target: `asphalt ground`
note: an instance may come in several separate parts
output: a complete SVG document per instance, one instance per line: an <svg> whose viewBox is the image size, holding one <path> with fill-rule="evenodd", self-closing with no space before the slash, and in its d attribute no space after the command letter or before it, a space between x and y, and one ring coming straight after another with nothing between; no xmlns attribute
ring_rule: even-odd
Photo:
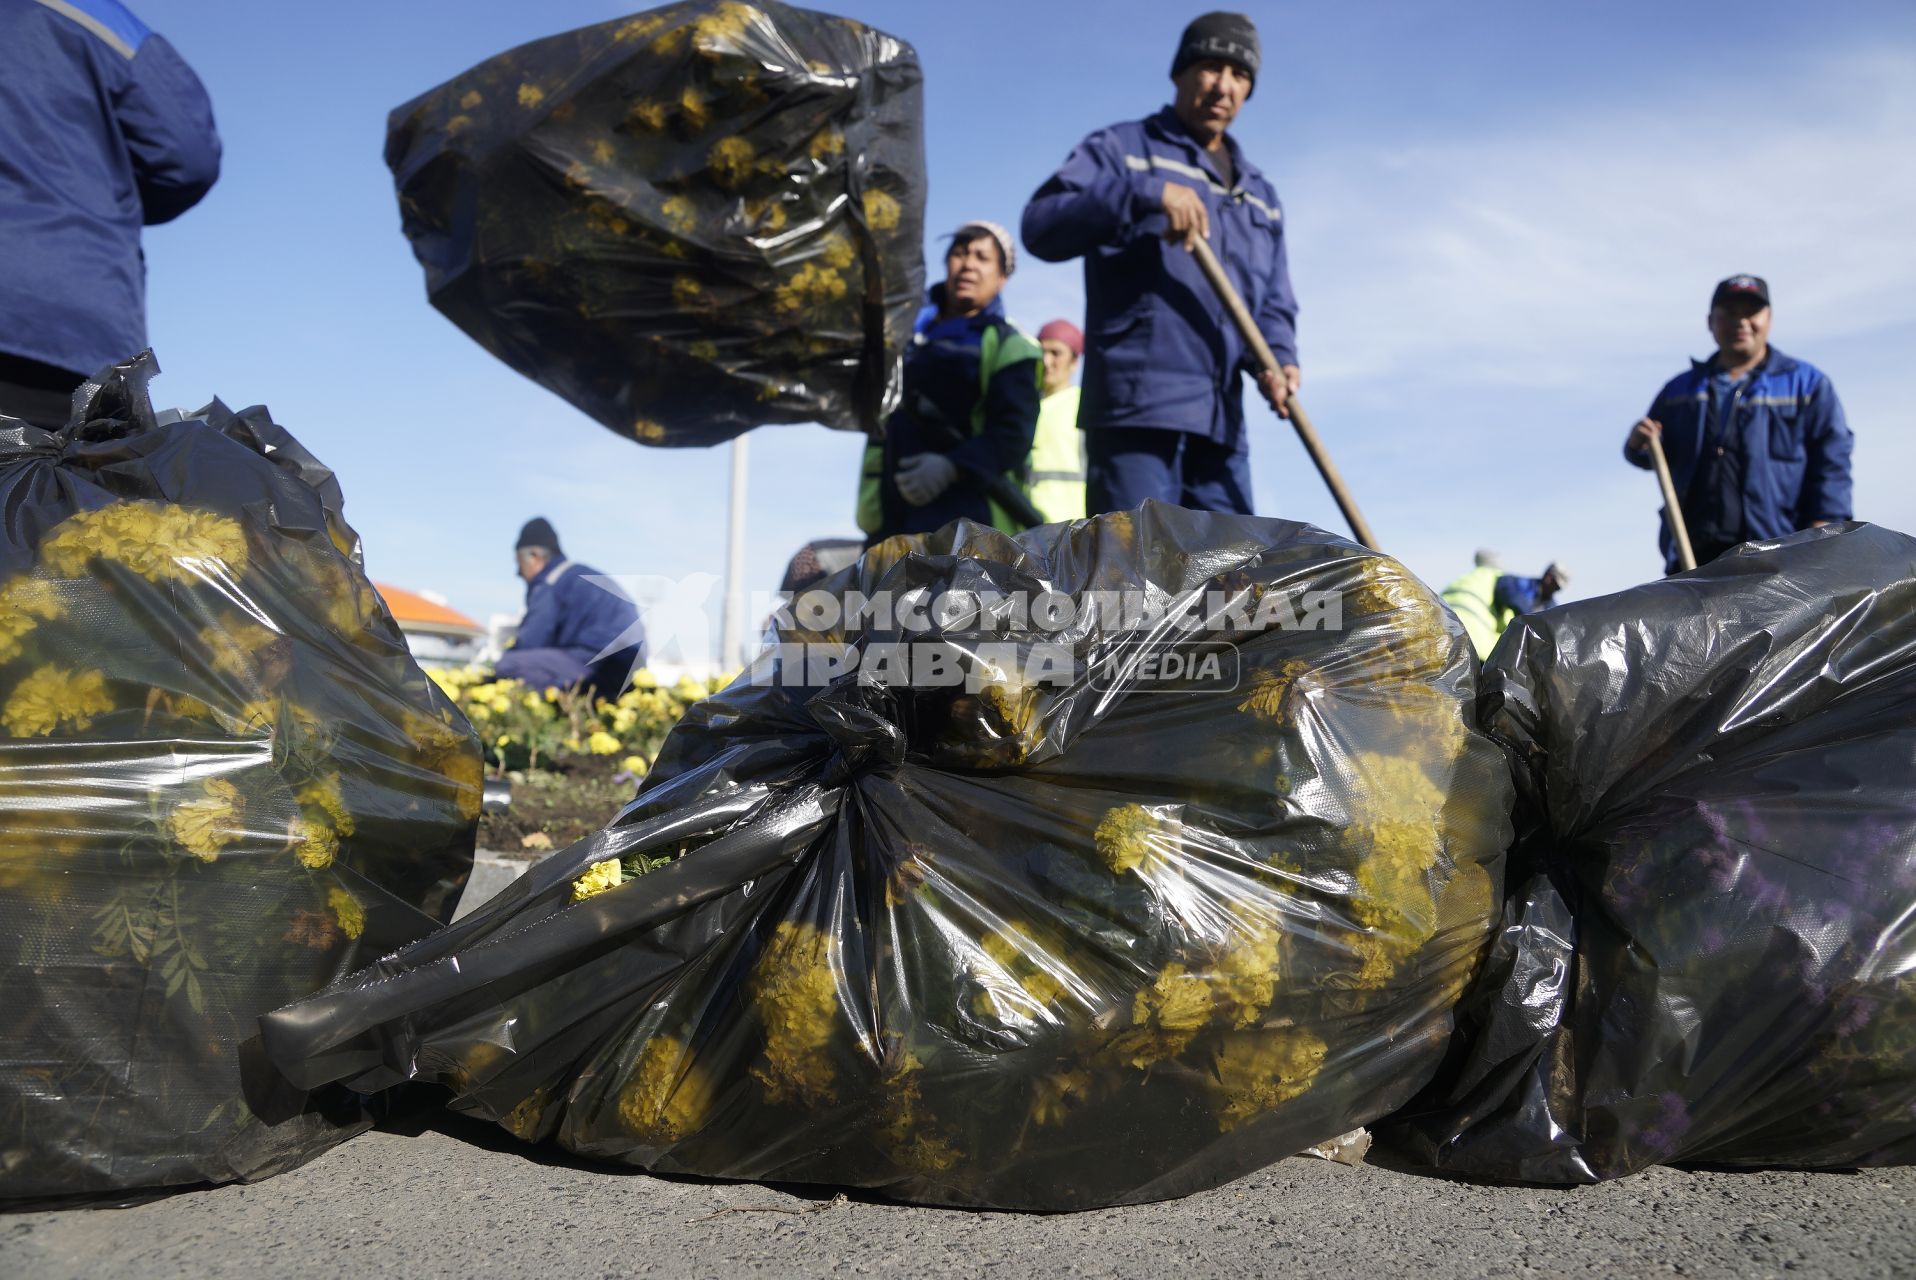
<svg viewBox="0 0 1916 1280"><path fill-rule="evenodd" d="M73 1209L0 1215L0 1280L70 1277L538 1277L782 1277L815 1275L1189 1277L1218 1276L1473 1276L1916 1277L1916 1168L1829 1173L1657 1169L1600 1187L1536 1188L1482 1184L1412 1172L1377 1150L1358 1168L1297 1156L1224 1187L1174 1202L1065 1215L1027 1215L916 1208L818 1189L663 1178L575 1159L553 1148L528 1148L492 1125L428 1109L361 1136L307 1166L254 1185L188 1190L124 1209ZM484 855L461 913L507 884L530 863Z"/></svg>
<svg viewBox="0 0 1916 1280"><path fill-rule="evenodd" d="M555 1150L526 1148L494 1126L443 1113L427 1124L371 1131L306 1166L260 1183L184 1192L127 1209L68 1209L0 1216L0 1276L15 1277L539 1277L778 1277L826 1275L983 1276L1479 1276L1916 1277L1916 1168L1829 1173L1654 1170L1613 1183L1581 1188L1517 1188L1435 1178L1375 1163L1353 1168L1299 1156L1213 1191L1172 1202L1063 1215L1029 1215L914 1208L809 1189L663 1178L575 1160Z"/></svg>

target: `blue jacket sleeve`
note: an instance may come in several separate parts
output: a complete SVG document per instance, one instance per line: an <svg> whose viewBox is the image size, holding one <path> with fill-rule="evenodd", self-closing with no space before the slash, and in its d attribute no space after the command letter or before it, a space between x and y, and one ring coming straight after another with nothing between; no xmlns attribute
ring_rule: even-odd
<svg viewBox="0 0 1916 1280"><path fill-rule="evenodd" d="M1496 607L1512 609L1518 616L1535 612L1541 607L1542 579L1503 574L1496 581L1493 592L1493 603Z"/></svg>
<svg viewBox="0 0 1916 1280"><path fill-rule="evenodd" d="M1654 466L1653 458L1648 450L1634 451L1629 447L1627 435L1622 451L1624 459L1632 465L1642 470L1651 470ZM1657 415L1668 386L1658 393L1643 416L1662 422Z"/></svg>
<svg viewBox="0 0 1916 1280"><path fill-rule="evenodd" d="M526 650L555 647L561 619L560 603L555 585L549 581L530 591L524 617L521 622L512 648Z"/></svg>
<svg viewBox="0 0 1916 1280"><path fill-rule="evenodd" d="M1844 520L1853 518L1851 466L1853 440L1844 412L1831 381L1826 376L1821 378L1807 408L1809 418L1805 432L1808 461L1799 508L1803 521Z"/></svg>
<svg viewBox="0 0 1916 1280"><path fill-rule="evenodd" d="M221 149L209 99L201 83L177 52L161 36L149 35L131 63L129 79L115 101L115 112L129 151L147 226L168 222L194 206L214 184L220 171Z"/></svg>
<svg viewBox="0 0 1916 1280"><path fill-rule="evenodd" d="M1281 365L1295 365L1299 363L1296 344L1296 320L1298 308L1289 273L1283 221L1281 217L1272 226L1274 257L1271 278L1256 317L1259 330Z"/></svg>
<svg viewBox="0 0 1916 1280"><path fill-rule="evenodd" d="M1035 360L1020 360L998 369L991 378L986 391L982 429L950 450L946 456L965 473L988 478L1005 472L1022 473L1034 437L1039 407L1040 364Z"/></svg>
<svg viewBox="0 0 1916 1280"><path fill-rule="evenodd" d="M1029 201L1022 217L1022 237L1029 251L1040 260L1062 262L1123 239L1127 228L1160 207L1164 180L1146 172L1134 172L1126 165L1122 143L1113 130L1103 130L1085 139L1069 156L1062 168L1039 188Z"/></svg>

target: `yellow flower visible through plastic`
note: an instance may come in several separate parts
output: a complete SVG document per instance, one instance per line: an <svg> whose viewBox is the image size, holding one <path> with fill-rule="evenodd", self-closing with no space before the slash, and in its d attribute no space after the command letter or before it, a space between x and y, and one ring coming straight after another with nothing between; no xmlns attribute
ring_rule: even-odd
<svg viewBox="0 0 1916 1280"><path fill-rule="evenodd" d="M234 519L169 504L141 501L121 503L77 514L60 523L40 544L39 553L43 564L60 577L81 577L95 557L126 567L153 582L192 582L222 566L233 577L243 573L249 560L243 527Z"/></svg>
<svg viewBox="0 0 1916 1280"><path fill-rule="evenodd" d="M757 158L756 149L750 141L741 137L734 136L721 139L713 145L708 154L708 164L716 180L724 187L736 189L754 172Z"/></svg>
<svg viewBox="0 0 1916 1280"><path fill-rule="evenodd" d="M48 582L24 576L13 579L0 589L0 662L10 661L22 651L20 640L42 621L52 621L62 616L64 607L57 591Z"/></svg>
<svg viewBox="0 0 1916 1280"><path fill-rule="evenodd" d="M1219 1130L1230 1131L1305 1093L1316 1079L1328 1051L1325 1041L1299 1027L1227 1036L1219 1048L1213 1074Z"/></svg>
<svg viewBox="0 0 1916 1280"><path fill-rule="evenodd" d="M181 803L168 818L169 831L178 842L202 862L213 862L218 858L220 851L243 835L243 801L233 783L221 778L203 780L201 798Z"/></svg>
<svg viewBox="0 0 1916 1280"><path fill-rule="evenodd" d="M300 818L294 820L292 833L295 855L300 865L313 870L322 870L333 863L338 851L338 835L330 823L320 818Z"/></svg>
<svg viewBox="0 0 1916 1280"><path fill-rule="evenodd" d="M832 1100L835 1072L826 1050L833 1036L838 1008L836 980L831 961L833 939L811 923L780 921L769 944L761 955L747 986L767 1038L762 1060L751 1067L750 1074L761 1083L770 1103L809 1103Z"/></svg>
<svg viewBox="0 0 1916 1280"><path fill-rule="evenodd" d="M90 728L94 717L113 708L101 671L75 672L50 664L36 668L15 687L0 710L0 722L13 737L49 736L64 724L79 732Z"/></svg>
<svg viewBox="0 0 1916 1280"><path fill-rule="evenodd" d="M710 1075L691 1059L684 1042L672 1036L655 1036L647 1041L617 1097L617 1110L621 1123L636 1136L653 1145L668 1145L689 1136L701 1127L716 1095Z"/></svg>
<svg viewBox="0 0 1916 1280"><path fill-rule="evenodd" d="M353 940L359 938L364 931L365 921L364 908L350 892L341 886L334 885L328 889L328 905L334 916L342 933Z"/></svg>
<svg viewBox="0 0 1916 1280"><path fill-rule="evenodd" d="M1108 810L1094 831L1094 845L1099 856L1112 872L1121 874L1139 867L1157 850L1160 856L1170 856L1176 852L1182 824L1175 819L1137 804L1128 804Z"/></svg>
<svg viewBox="0 0 1916 1280"><path fill-rule="evenodd" d="M898 202L888 194L877 190L868 190L864 193L862 203L867 223L876 230L892 230L900 224L901 210Z"/></svg>

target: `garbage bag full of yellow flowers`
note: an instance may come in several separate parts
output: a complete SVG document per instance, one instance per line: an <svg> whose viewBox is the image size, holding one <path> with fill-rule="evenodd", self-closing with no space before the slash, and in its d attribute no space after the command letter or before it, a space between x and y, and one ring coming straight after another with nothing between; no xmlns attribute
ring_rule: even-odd
<svg viewBox="0 0 1916 1280"><path fill-rule="evenodd" d="M695 0L553 36L497 55L392 112L386 151L408 236L437 309L499 358L617 432L647 445L708 445L762 424L804 422L875 432L900 395L902 354L922 295L924 175L920 66L910 45L860 23L777 3Z"/></svg>
<svg viewBox="0 0 1916 1280"><path fill-rule="evenodd" d="M447 919L470 870L481 783L478 745L465 721L420 671L363 572L334 477L259 407L235 414L217 402L191 416L155 417L144 388L155 367L147 355L83 386L70 425L54 433L0 417L0 983L0 1200L40 1200L262 1176L311 1157L364 1122L364 1107L342 1091L306 1097L275 1080L251 1049L260 1013L320 988Z"/></svg>
<svg viewBox="0 0 1916 1280"><path fill-rule="evenodd" d="M1404 1101L1434 1071L1496 916L1513 785L1504 754L1474 726L1475 661L1455 618L1395 561L1305 525L1152 505L1010 537L963 521L930 536L891 538L775 618L776 639L731 687L689 709L634 802L606 829L543 864L482 910L348 982L263 1019L265 1049L294 1081L380 1087L411 1077L450 1085L456 1108L495 1120L519 1137L660 1171L865 1187L924 1203L1057 1210L1166 1198L1213 1186L1363 1125Z"/></svg>

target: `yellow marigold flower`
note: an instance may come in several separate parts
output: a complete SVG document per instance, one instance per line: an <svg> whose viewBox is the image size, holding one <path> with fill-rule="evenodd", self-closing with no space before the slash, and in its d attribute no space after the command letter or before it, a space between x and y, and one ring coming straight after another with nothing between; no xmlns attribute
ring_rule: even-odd
<svg viewBox="0 0 1916 1280"><path fill-rule="evenodd" d="M201 650L210 655L213 669L238 678L251 678L255 672L253 655L279 638L279 633L254 621L229 621L225 623L209 625L201 630L198 637Z"/></svg>
<svg viewBox="0 0 1916 1280"><path fill-rule="evenodd" d="M52 664L37 668L16 686L0 712L0 721L13 737L48 736L64 723L76 731L84 731L91 726L94 716L112 709L103 673L96 671L73 672Z"/></svg>
<svg viewBox="0 0 1916 1280"><path fill-rule="evenodd" d="M1259 919L1251 921L1239 921L1226 948L1214 962L1219 999L1230 1010L1233 1025L1240 1028L1252 1025L1274 999L1281 966L1280 948L1285 934L1280 926Z"/></svg>
<svg viewBox="0 0 1916 1280"><path fill-rule="evenodd" d="M20 653L23 647L18 641L40 622L59 618L64 613L64 606L58 593L49 582L21 575L0 588L0 662L9 661Z"/></svg>
<svg viewBox="0 0 1916 1280"><path fill-rule="evenodd" d="M243 800L232 783L219 777L202 781L202 798L180 804L168 818L169 829L176 840L203 862L215 862L221 849L243 836Z"/></svg>
<svg viewBox="0 0 1916 1280"><path fill-rule="evenodd" d="M211 513L154 502L126 502L68 517L43 540L39 549L42 562L59 577L83 576L88 563L96 557L123 565L151 581L187 581L199 579L213 564L223 564L232 576L244 572L248 556L243 527L237 521Z"/></svg>
<svg viewBox="0 0 1916 1280"><path fill-rule="evenodd" d="M295 794L297 802L303 806L318 808L328 816L330 823L342 837L355 834L356 826L354 817L344 804L339 775L329 774L313 780Z"/></svg>
<svg viewBox="0 0 1916 1280"><path fill-rule="evenodd" d="M857 251L849 239L841 233L833 233L824 243L821 249L820 256L827 265L835 269L842 270L851 266L856 259Z"/></svg>
<svg viewBox="0 0 1916 1280"><path fill-rule="evenodd" d="M829 1101L833 1097L834 1070L826 1051L833 1032L838 1006L836 977L831 961L832 938L810 923L782 921L759 959L747 987L766 1037L763 1059L750 1068L750 1074L762 1084L772 1103Z"/></svg>
<svg viewBox="0 0 1916 1280"><path fill-rule="evenodd" d="M647 771L647 763L644 757L637 755L628 755L621 760L620 764L621 770L636 777L643 776Z"/></svg>
<svg viewBox="0 0 1916 1280"><path fill-rule="evenodd" d="M878 1129L881 1145L890 1159L903 1168L918 1173L935 1173L944 1171L956 1164L961 1154L950 1142L930 1131L926 1119L922 1115L922 1062L911 1052L894 1052L889 1054L880 1082L883 1098L880 1109Z"/></svg>
<svg viewBox="0 0 1916 1280"><path fill-rule="evenodd" d="M348 938L356 939L363 934L365 923L364 908L354 896L342 886L334 885L328 889L328 906L333 913L340 929Z"/></svg>
<svg viewBox="0 0 1916 1280"><path fill-rule="evenodd" d="M682 118L693 129L702 131L710 122L710 114L706 100L695 86L687 84L679 97L679 106Z"/></svg>
<svg viewBox="0 0 1916 1280"><path fill-rule="evenodd" d="M612 38L615 42L621 43L646 37L665 25L666 19L664 15L655 12L638 16L627 21L614 31Z"/></svg>
<svg viewBox="0 0 1916 1280"><path fill-rule="evenodd" d="M594 139L591 149L594 162L603 165L610 165L615 158L616 151L611 141L606 138Z"/></svg>
<svg viewBox="0 0 1916 1280"><path fill-rule="evenodd" d="M684 1139L701 1128L717 1094L711 1076L693 1060L684 1042L672 1036L654 1036L646 1042L617 1096L617 1110L622 1125L651 1145L667 1145Z"/></svg>
<svg viewBox="0 0 1916 1280"><path fill-rule="evenodd" d="M1138 867L1156 850L1169 851L1177 847L1181 825L1177 820L1140 805L1131 804L1113 808L1104 815L1094 832L1095 847L1100 857L1116 875Z"/></svg>
<svg viewBox="0 0 1916 1280"><path fill-rule="evenodd" d="M1303 660L1291 659L1282 663L1278 671L1260 668L1253 672L1251 688L1245 700L1237 708L1282 724L1290 721L1289 704L1297 680L1309 672L1309 664Z"/></svg>
<svg viewBox="0 0 1916 1280"><path fill-rule="evenodd" d="M580 902L623 884L624 876L622 866L617 858L593 864L571 883L571 901Z"/></svg>
<svg viewBox="0 0 1916 1280"><path fill-rule="evenodd" d="M812 137L808 146L809 154L814 160L823 161L843 154L845 147L845 139L841 130L828 125Z"/></svg>
<svg viewBox="0 0 1916 1280"><path fill-rule="evenodd" d="M661 212L672 229L680 235L689 234L696 226L697 222L696 211L691 200L683 195L674 195L664 200L661 205Z"/></svg>
<svg viewBox="0 0 1916 1280"><path fill-rule="evenodd" d="M593 755L609 755L616 754L623 749L623 743L615 736L602 730L596 730L590 734L586 741L587 750Z"/></svg>
<svg viewBox="0 0 1916 1280"><path fill-rule="evenodd" d="M314 870L321 870L331 865L337 855L339 838L332 825L323 819L300 818L294 820L292 831L296 858L302 866Z"/></svg>
<svg viewBox="0 0 1916 1280"><path fill-rule="evenodd" d="M778 286L774 294L774 306L776 310L789 313L798 311L809 304L828 302L844 296L847 289L845 281L837 272L814 263L807 263L796 273Z"/></svg>
<svg viewBox="0 0 1916 1280"><path fill-rule="evenodd" d="M668 109L667 104L653 100L642 100L634 105L627 115L627 122L650 132L658 132L663 130L667 121Z"/></svg>
<svg viewBox="0 0 1916 1280"><path fill-rule="evenodd" d="M494 741L494 747L502 749L510 745L512 741L511 735L506 733L500 733Z"/></svg>
<svg viewBox="0 0 1916 1280"><path fill-rule="evenodd" d="M1219 1048L1213 1075L1213 1089L1218 1101L1216 1113L1220 1130L1229 1131L1307 1092L1321 1069L1328 1050L1324 1041L1303 1029L1290 1029L1230 1035Z"/></svg>
<svg viewBox="0 0 1916 1280"><path fill-rule="evenodd" d="M543 90L529 83L522 83L519 87L517 93L517 100L520 107L531 108L538 106L546 98Z"/></svg>
<svg viewBox="0 0 1916 1280"><path fill-rule="evenodd" d="M645 691L656 689L658 685L657 676L647 668L643 668L633 674L631 682L631 688L626 696L638 695Z"/></svg>
<svg viewBox="0 0 1916 1280"><path fill-rule="evenodd" d="M663 440L667 433L663 425L654 420L642 417L635 419L633 426L633 434L639 441L654 442Z"/></svg>
<svg viewBox="0 0 1916 1280"><path fill-rule="evenodd" d="M889 195L874 188L864 193L862 202L866 220L871 227L878 230L889 230L898 227L902 212L897 201Z"/></svg>
<svg viewBox="0 0 1916 1280"><path fill-rule="evenodd" d="M682 309L698 306L702 300L703 290L700 282L691 276L681 275L674 278L672 288L674 304Z"/></svg>
<svg viewBox="0 0 1916 1280"><path fill-rule="evenodd" d="M455 811L463 821L473 821L480 816L483 805L483 760L476 751L461 751L441 757L438 767L454 788Z"/></svg>
<svg viewBox="0 0 1916 1280"><path fill-rule="evenodd" d="M708 164L717 182L728 188L737 188L753 172L757 157L756 150L751 142L744 138L735 136L721 139L713 145L708 155Z"/></svg>
<svg viewBox="0 0 1916 1280"><path fill-rule="evenodd" d="M685 26L678 26L667 31L652 42L651 51L662 56L673 53L686 38L689 28Z"/></svg>

